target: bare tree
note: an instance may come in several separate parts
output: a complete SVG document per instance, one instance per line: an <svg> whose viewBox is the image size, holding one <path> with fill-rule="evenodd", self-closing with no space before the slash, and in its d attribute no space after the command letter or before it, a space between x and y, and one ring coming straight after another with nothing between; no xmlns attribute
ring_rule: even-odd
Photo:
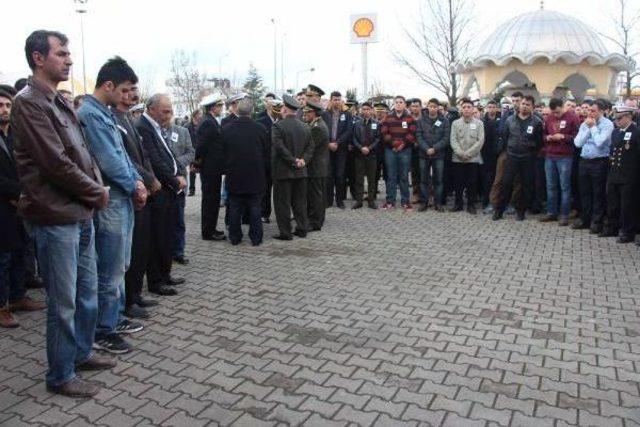
<svg viewBox="0 0 640 427"><path fill-rule="evenodd" d="M200 72L197 68L197 62L195 53L189 54L183 50L178 50L173 53L171 60L171 65L170 76L166 81L166 85L170 90L175 98L176 103L180 104L186 111L190 113L194 111L199 107L199 103L203 96L210 91L209 85L207 79L206 74Z"/></svg>
<svg viewBox="0 0 640 427"><path fill-rule="evenodd" d="M640 53L637 25L640 20L640 7L630 8L630 0L618 0L618 9L615 15L611 16L612 25L615 29L614 33L610 35L600 32L600 35L611 41L621 52L624 56L626 61L626 70L624 71L626 78L625 87L626 97L631 97L632 82L634 78L640 75L640 70L637 66L635 59Z"/></svg>
<svg viewBox="0 0 640 427"><path fill-rule="evenodd" d="M472 34L469 30L469 24L473 16L473 6L469 0L422 0L419 5L417 16L413 26L403 26L404 35L409 44L408 49L411 53L405 53L397 50L394 54L395 59L402 65L406 67L422 81L440 92L447 97L451 106L456 104L461 87L461 78L454 69L456 65L467 58Z"/></svg>

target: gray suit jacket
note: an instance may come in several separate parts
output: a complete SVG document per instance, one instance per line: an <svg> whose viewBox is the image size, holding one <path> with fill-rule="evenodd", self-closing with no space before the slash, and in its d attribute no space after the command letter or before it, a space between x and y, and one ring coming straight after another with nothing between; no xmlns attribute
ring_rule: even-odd
<svg viewBox="0 0 640 427"><path fill-rule="evenodd" d="M195 155L195 150L192 143L190 134L187 128L181 126L173 125L168 129L167 136L167 141L177 160L180 165L182 170L184 170L194 161Z"/></svg>

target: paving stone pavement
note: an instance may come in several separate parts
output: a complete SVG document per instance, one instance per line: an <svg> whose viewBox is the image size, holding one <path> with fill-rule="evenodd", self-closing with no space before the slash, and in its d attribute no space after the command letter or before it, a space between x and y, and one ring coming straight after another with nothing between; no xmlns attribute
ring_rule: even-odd
<svg viewBox="0 0 640 427"><path fill-rule="evenodd" d="M175 267L175 275L188 279L177 297L163 299L143 331L130 339L137 350L121 357L114 370L85 376L105 385L96 399L73 399L47 394L42 380L46 370L43 313L20 314L21 329L0 331L0 425L198 426L202 425L415 426L640 426L640 248L534 220L493 222L487 216L462 213L357 211L329 209L325 230L291 242L274 241L275 225L266 225L263 247L199 241L199 197L190 197L187 210L189 267Z"/></svg>

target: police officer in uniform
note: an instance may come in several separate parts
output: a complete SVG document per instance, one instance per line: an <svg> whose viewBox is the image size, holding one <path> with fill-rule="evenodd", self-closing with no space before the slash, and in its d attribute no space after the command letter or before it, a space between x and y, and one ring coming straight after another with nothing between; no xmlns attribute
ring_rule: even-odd
<svg viewBox="0 0 640 427"><path fill-rule="evenodd" d="M314 149L312 158L307 167L307 203L308 209L309 231L319 231L323 226L325 219L325 201L326 179L328 175L329 161L329 152L328 148L329 138L329 132L325 122L321 117L322 111L322 105L312 99L307 99L306 105L304 109L304 117L310 128Z"/></svg>
<svg viewBox="0 0 640 427"><path fill-rule="evenodd" d="M292 240L291 225L291 213L292 207L296 226L295 235L299 237L306 237L308 229L306 180L307 176L307 164L312 158L314 147L309 127L296 118L296 111L300 108L300 104L288 94L284 94L281 112L282 119L272 126L272 168L274 208L279 234L273 237L279 240Z"/></svg>
<svg viewBox="0 0 640 427"><path fill-rule="evenodd" d="M607 179L607 211L608 223L599 236L604 237L611 237L618 236L617 243L628 243L634 241L636 232L637 205L636 200L638 194L637 190L640 174L640 131L633 121L634 108L619 105L616 109L615 116L617 127L613 132L609 171Z"/></svg>

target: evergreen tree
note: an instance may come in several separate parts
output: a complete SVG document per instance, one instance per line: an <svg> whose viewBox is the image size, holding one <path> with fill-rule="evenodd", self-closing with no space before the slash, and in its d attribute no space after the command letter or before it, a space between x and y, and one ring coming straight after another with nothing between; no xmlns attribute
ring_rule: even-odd
<svg viewBox="0 0 640 427"><path fill-rule="evenodd" d="M265 92L265 89L263 85L262 78L255 67L251 62L250 64L248 74L243 86L243 90L250 96L254 103L255 107L255 114L258 114L264 110L264 103L262 102L262 98Z"/></svg>

